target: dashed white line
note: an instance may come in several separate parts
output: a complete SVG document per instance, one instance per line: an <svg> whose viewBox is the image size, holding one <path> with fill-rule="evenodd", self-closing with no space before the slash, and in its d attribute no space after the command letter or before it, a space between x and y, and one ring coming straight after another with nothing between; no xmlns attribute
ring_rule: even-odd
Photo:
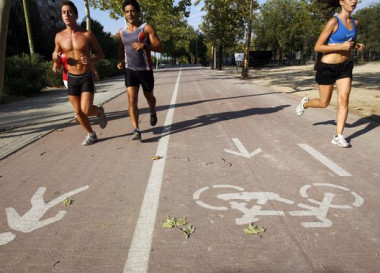
<svg viewBox="0 0 380 273"><path fill-rule="evenodd" d="M171 125L173 120L174 112L174 107L178 92L181 73L182 69L181 69L177 78L168 113L165 120L164 129L161 134L156 154L164 157L160 160L154 161L146 191L132 240L127 259L123 273L143 273L147 272L154 228L157 212L163 175L165 167L165 162L169 141Z"/></svg>
<svg viewBox="0 0 380 273"><path fill-rule="evenodd" d="M334 172L339 176L352 176L351 174L329 159L325 156L308 145L306 144L298 144L299 146L328 168Z"/></svg>

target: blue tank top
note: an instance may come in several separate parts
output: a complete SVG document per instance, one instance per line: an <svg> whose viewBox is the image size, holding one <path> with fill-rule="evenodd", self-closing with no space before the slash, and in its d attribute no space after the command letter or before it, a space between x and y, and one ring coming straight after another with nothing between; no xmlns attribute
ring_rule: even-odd
<svg viewBox="0 0 380 273"><path fill-rule="evenodd" d="M134 70L147 70L151 71L153 67L151 57L151 52L146 48L142 49L144 50L137 51L132 47L132 43L140 42L141 43L147 43L149 39L148 35L144 32L144 28L147 23L143 23L139 28L132 32L127 31L126 27L119 31L120 38L124 44L125 62L125 67Z"/></svg>
<svg viewBox="0 0 380 273"><path fill-rule="evenodd" d="M338 44L343 43L351 39L353 42L356 38L357 34L356 29L356 25L355 20L351 18L353 26L352 30L348 30L337 15L333 16L336 17L338 21L338 29L334 33L330 35L328 42L328 44Z"/></svg>

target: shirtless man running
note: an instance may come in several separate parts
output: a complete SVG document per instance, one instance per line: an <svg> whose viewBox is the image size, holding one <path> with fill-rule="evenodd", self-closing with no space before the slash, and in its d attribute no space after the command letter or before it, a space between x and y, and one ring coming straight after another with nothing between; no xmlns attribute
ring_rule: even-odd
<svg viewBox="0 0 380 273"><path fill-rule="evenodd" d="M68 83L68 90L69 100L73 107L79 122L88 134L82 144L86 146L97 142L97 137L89 122L88 116L98 116L99 124L102 129L106 127L107 121L103 107L93 106L94 92L94 84L93 75L90 65L104 58L104 54L94 34L90 31L86 31L79 28L76 21L78 18L78 12L76 7L72 1L62 1L61 10L62 19L67 28L56 34L55 41L55 48L52 56L54 63L53 68L53 72L58 73L61 60L61 53L64 52L67 59ZM95 55L91 55L91 50L95 52Z"/></svg>

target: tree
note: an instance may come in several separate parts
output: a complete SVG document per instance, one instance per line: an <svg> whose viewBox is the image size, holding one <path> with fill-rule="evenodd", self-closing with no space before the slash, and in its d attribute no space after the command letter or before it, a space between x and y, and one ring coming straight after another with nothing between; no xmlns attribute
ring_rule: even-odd
<svg viewBox="0 0 380 273"><path fill-rule="evenodd" d="M365 44L365 52L369 59L372 59L373 52L380 52L380 42L379 38L380 28L380 4L376 4L360 10L354 15L355 19L358 19L360 23L359 28L359 35L357 39L358 42Z"/></svg>
<svg viewBox="0 0 380 273"><path fill-rule="evenodd" d="M255 46L265 50L270 49L279 54L279 59L282 60L285 53L292 55L297 51L312 51L315 42L325 22L323 13L315 0L270 0L261 6L259 15L254 27L256 36Z"/></svg>
<svg viewBox="0 0 380 273"><path fill-rule="evenodd" d="M4 78L5 58L6 44L8 29L8 25L10 10L12 0L0 0L0 101L2 94L3 90Z"/></svg>
<svg viewBox="0 0 380 273"><path fill-rule="evenodd" d="M251 41L253 24L254 16L254 12L258 7L259 6L256 0L239 0L239 4L241 11L242 16L243 16L246 28L245 34L246 36L245 40L244 53L244 58L241 76L243 79L248 78L249 74L249 57Z"/></svg>
<svg viewBox="0 0 380 273"><path fill-rule="evenodd" d="M116 40L114 37L112 37L110 32L105 32L103 27L99 21L92 19L90 19L91 30L95 35L105 54L105 58L108 59L115 59L115 61L118 57L118 53L115 49L118 47L119 43L118 36ZM86 27L88 23L86 18L83 18L83 20L80 24L81 29Z"/></svg>
<svg viewBox="0 0 380 273"><path fill-rule="evenodd" d="M142 20L148 22L155 27L164 46L165 53L175 58L180 55L188 53L189 49L189 38L191 34L191 30L188 29L188 25L186 19L189 15L191 3L191 0L179 0L175 6L173 0L157 0L153 1L149 0L140 0L141 11ZM95 8L109 11L110 17L113 18L119 18L123 16L122 5L123 0L111 0L107 1L97 0L88 0L90 5Z"/></svg>
<svg viewBox="0 0 380 273"><path fill-rule="evenodd" d="M222 70L223 50L224 48L233 46L237 41L243 37L244 33L244 21L240 13L238 1L222 0L204 0L204 7L201 9L207 12L203 17L203 21L200 27L205 35L206 41L211 43L213 47L217 48L217 69ZM196 0L195 5L199 4L200 0Z"/></svg>

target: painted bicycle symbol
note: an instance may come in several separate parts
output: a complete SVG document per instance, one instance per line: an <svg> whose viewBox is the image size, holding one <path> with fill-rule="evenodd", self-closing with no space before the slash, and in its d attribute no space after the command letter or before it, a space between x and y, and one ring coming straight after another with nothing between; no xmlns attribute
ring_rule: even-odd
<svg viewBox="0 0 380 273"><path fill-rule="evenodd" d="M311 222L301 222L302 226L310 228L313 227L328 227L332 226L332 222L327 216L329 209L350 209L357 208L363 205L364 199L356 193L345 187L337 185L325 183L314 183L311 185L306 185L300 188L300 193L301 197L306 199L310 204L298 203L296 206L304 210L286 211L291 216L303 216L314 217L319 221ZM230 185L214 185L210 187L204 187L198 190L193 194L193 198L199 206L212 210L221 211L228 210L228 207L212 205L202 201L201 197L206 192L211 190L228 189L235 192L217 194L216 197L217 200L227 201L231 209L239 210L244 216L235 219L236 225L244 225L249 223L256 222L260 220L259 216L286 216L285 210L266 210L262 208L269 202L279 202L288 205L295 205L294 201L280 196L279 194L272 192L247 192L241 187ZM339 196L346 193L350 194L351 203L347 204L340 204ZM321 189L323 194L319 201L309 197L309 192L321 192ZM256 202L253 206L249 207L247 202ZM337 191L342 191L342 194L336 194Z"/></svg>

